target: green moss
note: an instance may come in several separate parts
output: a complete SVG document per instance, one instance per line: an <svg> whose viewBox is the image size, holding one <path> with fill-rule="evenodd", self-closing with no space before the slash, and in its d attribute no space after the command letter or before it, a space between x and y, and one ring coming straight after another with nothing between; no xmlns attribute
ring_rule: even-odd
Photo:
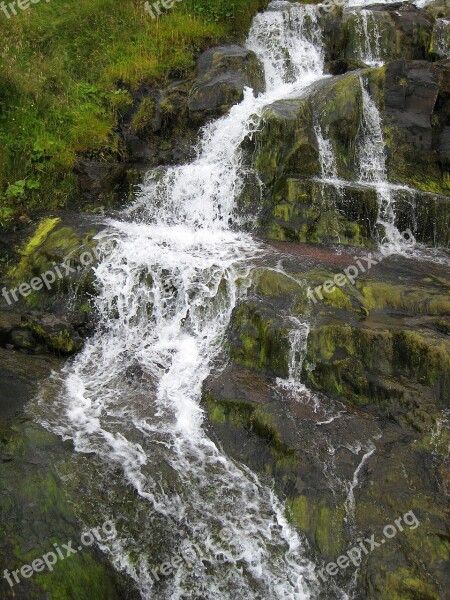
<svg viewBox="0 0 450 600"><path fill-rule="evenodd" d="M157 123L157 114L155 101L151 98L144 98L139 107L131 122L129 132L138 136L144 136L158 128Z"/></svg>
<svg viewBox="0 0 450 600"><path fill-rule="evenodd" d="M59 445L56 437L35 425L21 423L11 428L5 424L0 425L0 447L2 454L14 459L2 464L0 482L0 508L6 517L0 526L2 537L8 542L1 547L7 552L4 558L5 564L11 571L40 558L48 552L55 551L54 544L58 545L66 557L66 552L61 545L73 540L73 547L77 550L81 530L77 525L72 505L69 501L53 466L54 454ZM106 600L117 600L120 596L117 586L118 580L105 560L98 557L94 548L84 547L83 550L57 561L51 571L45 570L20 584L26 587L26 597L39 599L45 597L52 600L88 600L94 597ZM58 454L58 468L70 468ZM16 593L20 598L22 593L17 585ZM45 454L47 461L41 460ZM49 455L53 459L48 462Z"/></svg>
<svg viewBox="0 0 450 600"><path fill-rule="evenodd" d="M413 573L406 568L402 568L394 573L387 573L382 592L380 597L384 600L440 600L441 596L434 585L415 577Z"/></svg>
<svg viewBox="0 0 450 600"><path fill-rule="evenodd" d="M29 273L30 262L32 259L33 255L46 239L55 227L60 222L60 218L46 218L40 222L35 232L20 253L21 257L19 264L11 269L8 275L15 280L21 282L24 280Z"/></svg>
<svg viewBox="0 0 450 600"><path fill-rule="evenodd" d="M65 292L76 288L79 294L80 302L86 306L86 301L82 297L82 293L92 292L92 271L90 267L82 264L79 257L86 252L91 256L93 265L97 260L94 253L96 242L92 239L96 231L93 230L86 234L79 233L74 228L60 225L60 219L46 219L39 224L31 238L20 252L20 259L18 264L10 269L8 276L10 280L10 287L17 287L23 283L29 283L33 278L40 277L49 270L54 274L55 280L48 290L44 285L40 291L33 290L25 299L30 306L38 308L50 302L52 297L61 291ZM72 270L67 273L63 263L68 264Z"/></svg>
<svg viewBox="0 0 450 600"><path fill-rule="evenodd" d="M275 270L265 269L258 274L255 292L264 296L280 297L284 297L290 294L299 293L301 284L299 281L298 283L292 278Z"/></svg>
<svg viewBox="0 0 450 600"><path fill-rule="evenodd" d="M288 519L305 534L310 539L314 541L321 554L326 558L331 559L335 559L344 549L345 544L344 529L344 521L345 511L343 507L331 507L327 505L325 500L320 500L316 502L304 495L288 498L286 506Z"/></svg>
<svg viewBox="0 0 450 600"><path fill-rule="evenodd" d="M232 341L230 351L232 359L238 364L254 370L268 372L283 377L288 375L288 357L289 353L288 332L287 328L279 324L271 314L250 303L243 303L238 309L234 311L231 326L231 335Z"/></svg>
<svg viewBox="0 0 450 600"><path fill-rule="evenodd" d="M117 125L130 106L132 90L169 79L193 76L195 72L195 60L199 53L212 45L244 35L254 14L267 4L267 0L186 0L178 2L155 22L146 11L143 2L128 2L113 0L66 0L55 2L41 2L9 19L4 16L0 21L0 34L3 41L2 70L0 77L0 145L3 151L0 166L0 224L6 224L3 215L13 212L16 218L33 210L65 208L79 204L78 180L72 170L80 154L95 160L114 162L120 153ZM9 185L20 180L37 181L40 186L16 202L6 197L4 193Z"/></svg>

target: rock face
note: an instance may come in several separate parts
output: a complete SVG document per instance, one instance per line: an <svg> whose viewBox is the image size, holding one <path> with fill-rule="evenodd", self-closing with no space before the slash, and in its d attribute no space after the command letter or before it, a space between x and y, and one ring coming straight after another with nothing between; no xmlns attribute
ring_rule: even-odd
<svg viewBox="0 0 450 600"><path fill-rule="evenodd" d="M383 124L388 151L387 162L388 172L391 179L424 191L450 195L450 60L433 64L422 61L408 61L401 59L387 65L381 79L380 85L382 92L378 95L383 113Z"/></svg>
<svg viewBox="0 0 450 600"><path fill-rule="evenodd" d="M264 234L272 239L371 246L376 238L379 200L375 188L360 181L359 152L364 144L364 111L362 91L364 85L379 107L385 145L387 180L396 185L390 190L395 204L395 224L403 231L409 227L422 243L447 247L450 242L449 226L450 164L449 156L450 138L450 97L449 88L450 64L448 60L435 63L400 59L380 68L351 72L313 84L301 97L276 102L263 111L264 126L242 145L264 185L261 218ZM241 203L247 206L250 202L245 189ZM334 162L331 169L324 162ZM398 184L406 185L409 189L399 188ZM327 177L338 181L330 182Z"/></svg>
<svg viewBox="0 0 450 600"><path fill-rule="evenodd" d="M293 244L278 244L274 261L283 252L283 274L264 266L248 298L235 310L229 330L230 366L205 382L204 403L210 417L210 427L228 451L260 472L272 476L279 491L287 496L288 516L308 538L319 569L355 545L355 537L382 539L381 528L413 509L412 524L386 543L382 551L374 550L363 562L358 572L358 597L385 600L393 598L444 598L450 557L445 543L448 508L445 498L449 486L447 421L443 409L450 407L450 332L448 288L450 273L440 266L372 255L379 263L358 276L354 284L327 286L323 284L357 259L350 254L336 255ZM344 570L323 582L323 599L336 597L331 582L346 586L353 574ZM302 381L315 392L287 379L293 367L302 367ZM308 299L308 289L319 287L314 300ZM302 323L306 320L311 324L309 332Z"/></svg>
<svg viewBox="0 0 450 600"><path fill-rule="evenodd" d="M4 569L14 571L52 551L54 542L61 549L63 544L71 540L76 550L84 528L74 509L75 494L69 499L67 492L67 482L73 471L72 452L59 438L33 422L23 414L23 408L36 392L38 382L50 377L52 369L59 370L63 363L55 358L34 356L13 352L0 348L0 363L2 367L0 374L0 507L2 518L0 549ZM11 588L3 577L0 582L0 597L5 599L14 597L23 600L46 597L50 599L67 600L76 597L82 598L93 597L103 600L137 600L139 594L131 589L131 585L109 565L104 555L94 546L86 547L66 560L58 560L51 571L46 569L29 579L20 578L21 582Z"/></svg>
<svg viewBox="0 0 450 600"><path fill-rule="evenodd" d="M249 86L257 94L265 90L263 67L257 58L255 53L237 45L214 47L203 53L199 60L198 67L198 76L189 97L188 107L192 118L203 120L205 116L214 117L222 115L233 105L242 100L244 88Z"/></svg>
<svg viewBox="0 0 450 600"><path fill-rule="evenodd" d="M97 262L96 243L93 239L96 227L92 221L69 214L62 214L61 217L43 219L36 227L32 236L21 246L19 262L11 269L3 282L4 286L0 308L0 345L33 353L48 352L60 355L69 355L82 349L84 338L92 332L93 318L89 297L94 293L92 267Z"/></svg>

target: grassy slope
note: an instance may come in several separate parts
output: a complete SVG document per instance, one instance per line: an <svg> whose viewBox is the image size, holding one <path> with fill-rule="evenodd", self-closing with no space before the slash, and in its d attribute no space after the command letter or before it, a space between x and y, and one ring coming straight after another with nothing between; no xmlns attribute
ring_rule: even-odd
<svg viewBox="0 0 450 600"><path fill-rule="evenodd" d="M43 0L8 20L0 11L0 227L8 225L29 210L69 206L77 197L77 183L71 169L79 152L100 160L112 159L117 156L117 139L113 130L118 118L131 99L129 91L143 82L162 81L171 77L184 77L192 71L195 57L201 50L222 40L242 35L248 27L252 16L267 1L263 0L182 0L155 21L144 11L144 0Z"/></svg>

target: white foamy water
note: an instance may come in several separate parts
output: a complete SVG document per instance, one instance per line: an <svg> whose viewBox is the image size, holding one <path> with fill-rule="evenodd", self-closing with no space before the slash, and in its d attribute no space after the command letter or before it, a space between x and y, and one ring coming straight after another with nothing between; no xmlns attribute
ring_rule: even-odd
<svg viewBox="0 0 450 600"><path fill-rule="evenodd" d="M391 4L395 4L399 2L407 2L410 0L346 0L345 5L348 8L361 7L379 4L384 4L386 5ZM422 8L434 1L432 0L416 0L410 3L414 4L418 8Z"/></svg>
<svg viewBox="0 0 450 600"><path fill-rule="evenodd" d="M333 149L332 143L330 139L324 137L319 123L315 123L315 132L318 145L321 170L321 178L324 180L339 183L336 159Z"/></svg>
<svg viewBox="0 0 450 600"><path fill-rule="evenodd" d="M395 204L393 190L387 179L385 151L385 147L380 114L375 102L368 93L361 78L361 84L363 113L362 118L362 133L359 144L359 165L360 181L374 186L377 193L379 206L377 222L384 229L384 237L381 241L383 253L398 253L411 252L411 243L406 244L395 224Z"/></svg>
<svg viewBox="0 0 450 600"><path fill-rule="evenodd" d="M381 66L383 62L381 54L380 37L381 37L376 17L376 13L366 10L360 10L356 15L356 30L359 36L359 42L358 53L360 60L361 60L368 65L376 67Z"/></svg>
<svg viewBox="0 0 450 600"><path fill-rule="evenodd" d="M324 60L324 52L322 44L322 35L319 23L319 11L315 6L292 4L288 1L277 1L271 3L267 11L256 15L249 33L246 45L260 57L264 64L268 89L278 90L278 98L286 97L292 91L302 89L322 76ZM286 88L286 84L291 84L290 89Z"/></svg>
<svg viewBox="0 0 450 600"><path fill-rule="evenodd" d="M205 128L197 159L187 165L169 168L162 177L149 176L134 206L124 214L124 220L111 220L99 238L100 246L108 242L115 248L96 269L98 330L72 364L65 367L58 400L48 404L44 399L36 409L43 424L74 443L77 452L91 455L99 471L120 473L125 484L136 492L130 503L139 514L139 525L122 512L121 502L114 494L103 508L116 523L119 537L103 550L110 553L114 564L134 578L144 599L182 598L299 600L313 597L316 583L312 564L305 559L300 538L286 520L282 505L251 471L229 459L206 434L200 401L203 382L220 352L222 340L236 302L245 292L253 260L261 251L250 235L238 231L236 200L244 182L239 147L266 105L301 89L322 76L323 55L315 7L276 2L255 18L247 43L263 60L267 78L267 93L257 98L247 89L243 102L232 108L229 114ZM168 560L148 547L156 522L161 529L164 550L175 554L186 540L201 547L204 556L191 570L183 564L174 576L158 582L152 572L156 559ZM115 486L113 477L103 473L98 487ZM231 534L232 546L227 546L219 535L224 529Z"/></svg>

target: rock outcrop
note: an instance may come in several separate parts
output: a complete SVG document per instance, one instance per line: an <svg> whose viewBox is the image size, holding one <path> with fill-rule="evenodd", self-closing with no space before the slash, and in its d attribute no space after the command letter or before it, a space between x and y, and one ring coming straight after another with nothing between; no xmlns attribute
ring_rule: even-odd
<svg viewBox="0 0 450 600"><path fill-rule="evenodd" d="M227 451L260 472L272 476L279 491L287 496L287 515L308 538L318 569L355 545L355 536L382 538L380 523L387 526L412 509L417 522L365 559L358 572L358 597L385 600L396 598L444 598L449 557L446 545L448 510L445 498L449 486L447 421L444 410L450 406L450 304L447 293L450 273L441 266L370 255L380 263L358 277L354 285L347 284L329 289L324 283L357 259L346 253L339 256L302 245L276 244L276 259L283 251L283 270L277 265L264 267L248 298L235 310L229 330L231 365L205 382L204 403L210 417L211 433L217 435ZM344 571L322 583L324 598L335 597L333 582L346 587L353 573ZM289 378L293 366L303 366L301 379L309 388ZM319 285L322 299L308 300L308 290Z"/></svg>
<svg viewBox="0 0 450 600"><path fill-rule="evenodd" d="M245 87L252 88L256 94L264 91L265 87L263 67L257 58L255 53L237 45L215 47L203 53L199 60L198 67L198 75L190 94L188 104L191 117L195 120L204 121L205 117L213 117L222 116L232 105L242 101Z"/></svg>

